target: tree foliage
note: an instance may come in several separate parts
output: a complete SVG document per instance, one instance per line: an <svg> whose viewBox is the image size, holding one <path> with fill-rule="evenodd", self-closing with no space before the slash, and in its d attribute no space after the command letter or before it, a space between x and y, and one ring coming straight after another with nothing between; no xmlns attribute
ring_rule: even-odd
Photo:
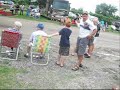
<svg viewBox="0 0 120 90"><path fill-rule="evenodd" d="M83 13L83 9L81 8L78 9L72 8L71 11L72 12L76 14L82 14Z"/></svg>
<svg viewBox="0 0 120 90"><path fill-rule="evenodd" d="M16 4L20 4L18 5L22 4L29 5L30 4L30 0L14 0L12 1Z"/></svg>
<svg viewBox="0 0 120 90"><path fill-rule="evenodd" d="M95 13L94 15L94 13L90 13L90 15L95 16L99 18L99 21L103 20L109 24L112 24L113 21L120 20L120 17L118 16L103 16L105 15Z"/></svg>
<svg viewBox="0 0 120 90"><path fill-rule="evenodd" d="M16 4L20 4L18 5L22 4L27 5L33 4L34 5L38 5L38 1L36 0L36 2L32 3L31 4L31 0L14 0L12 1Z"/></svg>
<svg viewBox="0 0 120 90"><path fill-rule="evenodd" d="M114 16L114 15L117 11L118 10L115 6L109 5L105 4L107 3L103 3L101 4L96 6L96 12L97 14L101 14L105 16Z"/></svg>
<svg viewBox="0 0 120 90"><path fill-rule="evenodd" d="M46 3L48 2L49 3L49 7L50 5L53 1L54 0L37 0L39 7L46 7Z"/></svg>

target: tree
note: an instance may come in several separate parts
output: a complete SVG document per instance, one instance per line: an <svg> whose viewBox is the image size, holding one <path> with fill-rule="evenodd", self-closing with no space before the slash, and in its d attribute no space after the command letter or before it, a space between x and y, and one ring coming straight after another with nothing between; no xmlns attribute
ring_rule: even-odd
<svg viewBox="0 0 120 90"><path fill-rule="evenodd" d="M16 4L18 4L21 5L19 4L29 5L31 1L32 0L14 0L12 1Z"/></svg>
<svg viewBox="0 0 120 90"><path fill-rule="evenodd" d="M110 5L105 4L107 3L103 3L101 4L96 6L96 12L97 14L101 14L105 16L112 16L116 13L118 9L114 6Z"/></svg>
<svg viewBox="0 0 120 90"><path fill-rule="evenodd" d="M47 1L49 5L48 7L50 7L50 4L54 1L52 0L37 0L39 5L39 7L46 7Z"/></svg>
<svg viewBox="0 0 120 90"><path fill-rule="evenodd" d="M46 5L47 0L37 0L40 8L47 6Z"/></svg>
<svg viewBox="0 0 120 90"><path fill-rule="evenodd" d="M72 12L76 14L82 14L83 13L83 9L81 8L78 9L72 8L71 11Z"/></svg>

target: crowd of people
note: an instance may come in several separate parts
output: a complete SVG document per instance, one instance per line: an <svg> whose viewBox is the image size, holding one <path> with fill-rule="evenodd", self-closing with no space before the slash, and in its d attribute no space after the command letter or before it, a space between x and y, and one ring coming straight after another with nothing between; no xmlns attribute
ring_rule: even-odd
<svg viewBox="0 0 120 90"><path fill-rule="evenodd" d="M82 17L80 19L76 19L76 23L79 28L79 33L76 44L75 51L77 54L78 59L77 62L72 69L72 70L77 71L75 70L79 70L80 67L83 67L83 63L84 57L89 58L90 58L92 54L95 47L95 43L97 38L99 37L100 29L100 24L97 17L96 17L92 20L90 20L88 13L89 12L83 12ZM43 36L52 37L58 35L62 36L61 37L59 44L59 51L58 60L56 61L56 65L60 65L58 66L62 67L64 66L66 57L69 56L70 46L70 37L72 33L73 30L71 30L71 20L69 19L68 18L65 22L65 27L63 28L58 32L51 35L49 35L46 33L45 33L44 29L44 25L40 23L37 26L37 30L32 33L30 38L29 43L27 47L27 53L23 56L27 58L30 56L30 51L33 44L33 42L36 36L39 35ZM12 31L14 32L18 32L21 33L20 28L21 30L22 24L22 23L17 21L13 24L15 25L14 28L10 29L7 29ZM87 48L88 46L88 50L86 50Z"/></svg>
<svg viewBox="0 0 120 90"><path fill-rule="evenodd" d="M24 4L20 5L16 5L13 4L10 6L10 10L14 16L15 15L21 14L19 15L24 15L25 10L26 12L26 16L33 16L35 18L39 18L40 16L40 10L36 8L34 10L34 6L32 5L28 5L30 6L26 8Z"/></svg>
<svg viewBox="0 0 120 90"><path fill-rule="evenodd" d="M23 15L25 7L24 5L16 5L12 4L10 7L10 10L14 16L14 14L17 15L18 15L19 10L20 11L20 15Z"/></svg>

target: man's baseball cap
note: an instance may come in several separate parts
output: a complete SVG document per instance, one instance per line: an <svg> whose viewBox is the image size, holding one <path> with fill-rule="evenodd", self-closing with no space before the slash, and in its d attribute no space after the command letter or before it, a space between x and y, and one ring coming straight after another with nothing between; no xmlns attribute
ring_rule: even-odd
<svg viewBox="0 0 120 90"><path fill-rule="evenodd" d="M89 12L85 11L81 14L84 15L88 15L88 13Z"/></svg>
<svg viewBox="0 0 120 90"><path fill-rule="evenodd" d="M37 25L37 29L38 28L42 30L44 29L44 25L40 23Z"/></svg>

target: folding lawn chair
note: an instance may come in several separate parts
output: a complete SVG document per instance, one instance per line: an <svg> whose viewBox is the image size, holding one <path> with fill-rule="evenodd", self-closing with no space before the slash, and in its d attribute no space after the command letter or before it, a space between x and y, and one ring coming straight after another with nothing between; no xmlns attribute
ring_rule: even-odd
<svg viewBox="0 0 120 90"><path fill-rule="evenodd" d="M33 41L33 45L31 49L31 63L35 65L47 65L49 61L49 50L50 50L50 38L46 37L46 36L39 36L39 35L35 37L34 41ZM39 61L42 60L40 59L40 55L42 54L44 58L45 58L44 61L47 61L43 63L40 63L40 62L34 62L33 58L34 58L35 54L37 54L38 55L38 59ZM47 56L45 57L45 56ZM35 58L37 58L35 57ZM47 57L47 58L46 58Z"/></svg>
<svg viewBox="0 0 120 90"><path fill-rule="evenodd" d="M0 49L0 58L3 59L13 60L17 60L18 59L18 55L20 46L21 34L17 32L13 32L9 30L5 30L3 31L2 32L1 38ZM10 48L11 49L12 48L16 50L14 52L14 50L10 52L9 50L9 52L5 52L4 49L5 48ZM15 58L12 57L11 59L12 54Z"/></svg>

